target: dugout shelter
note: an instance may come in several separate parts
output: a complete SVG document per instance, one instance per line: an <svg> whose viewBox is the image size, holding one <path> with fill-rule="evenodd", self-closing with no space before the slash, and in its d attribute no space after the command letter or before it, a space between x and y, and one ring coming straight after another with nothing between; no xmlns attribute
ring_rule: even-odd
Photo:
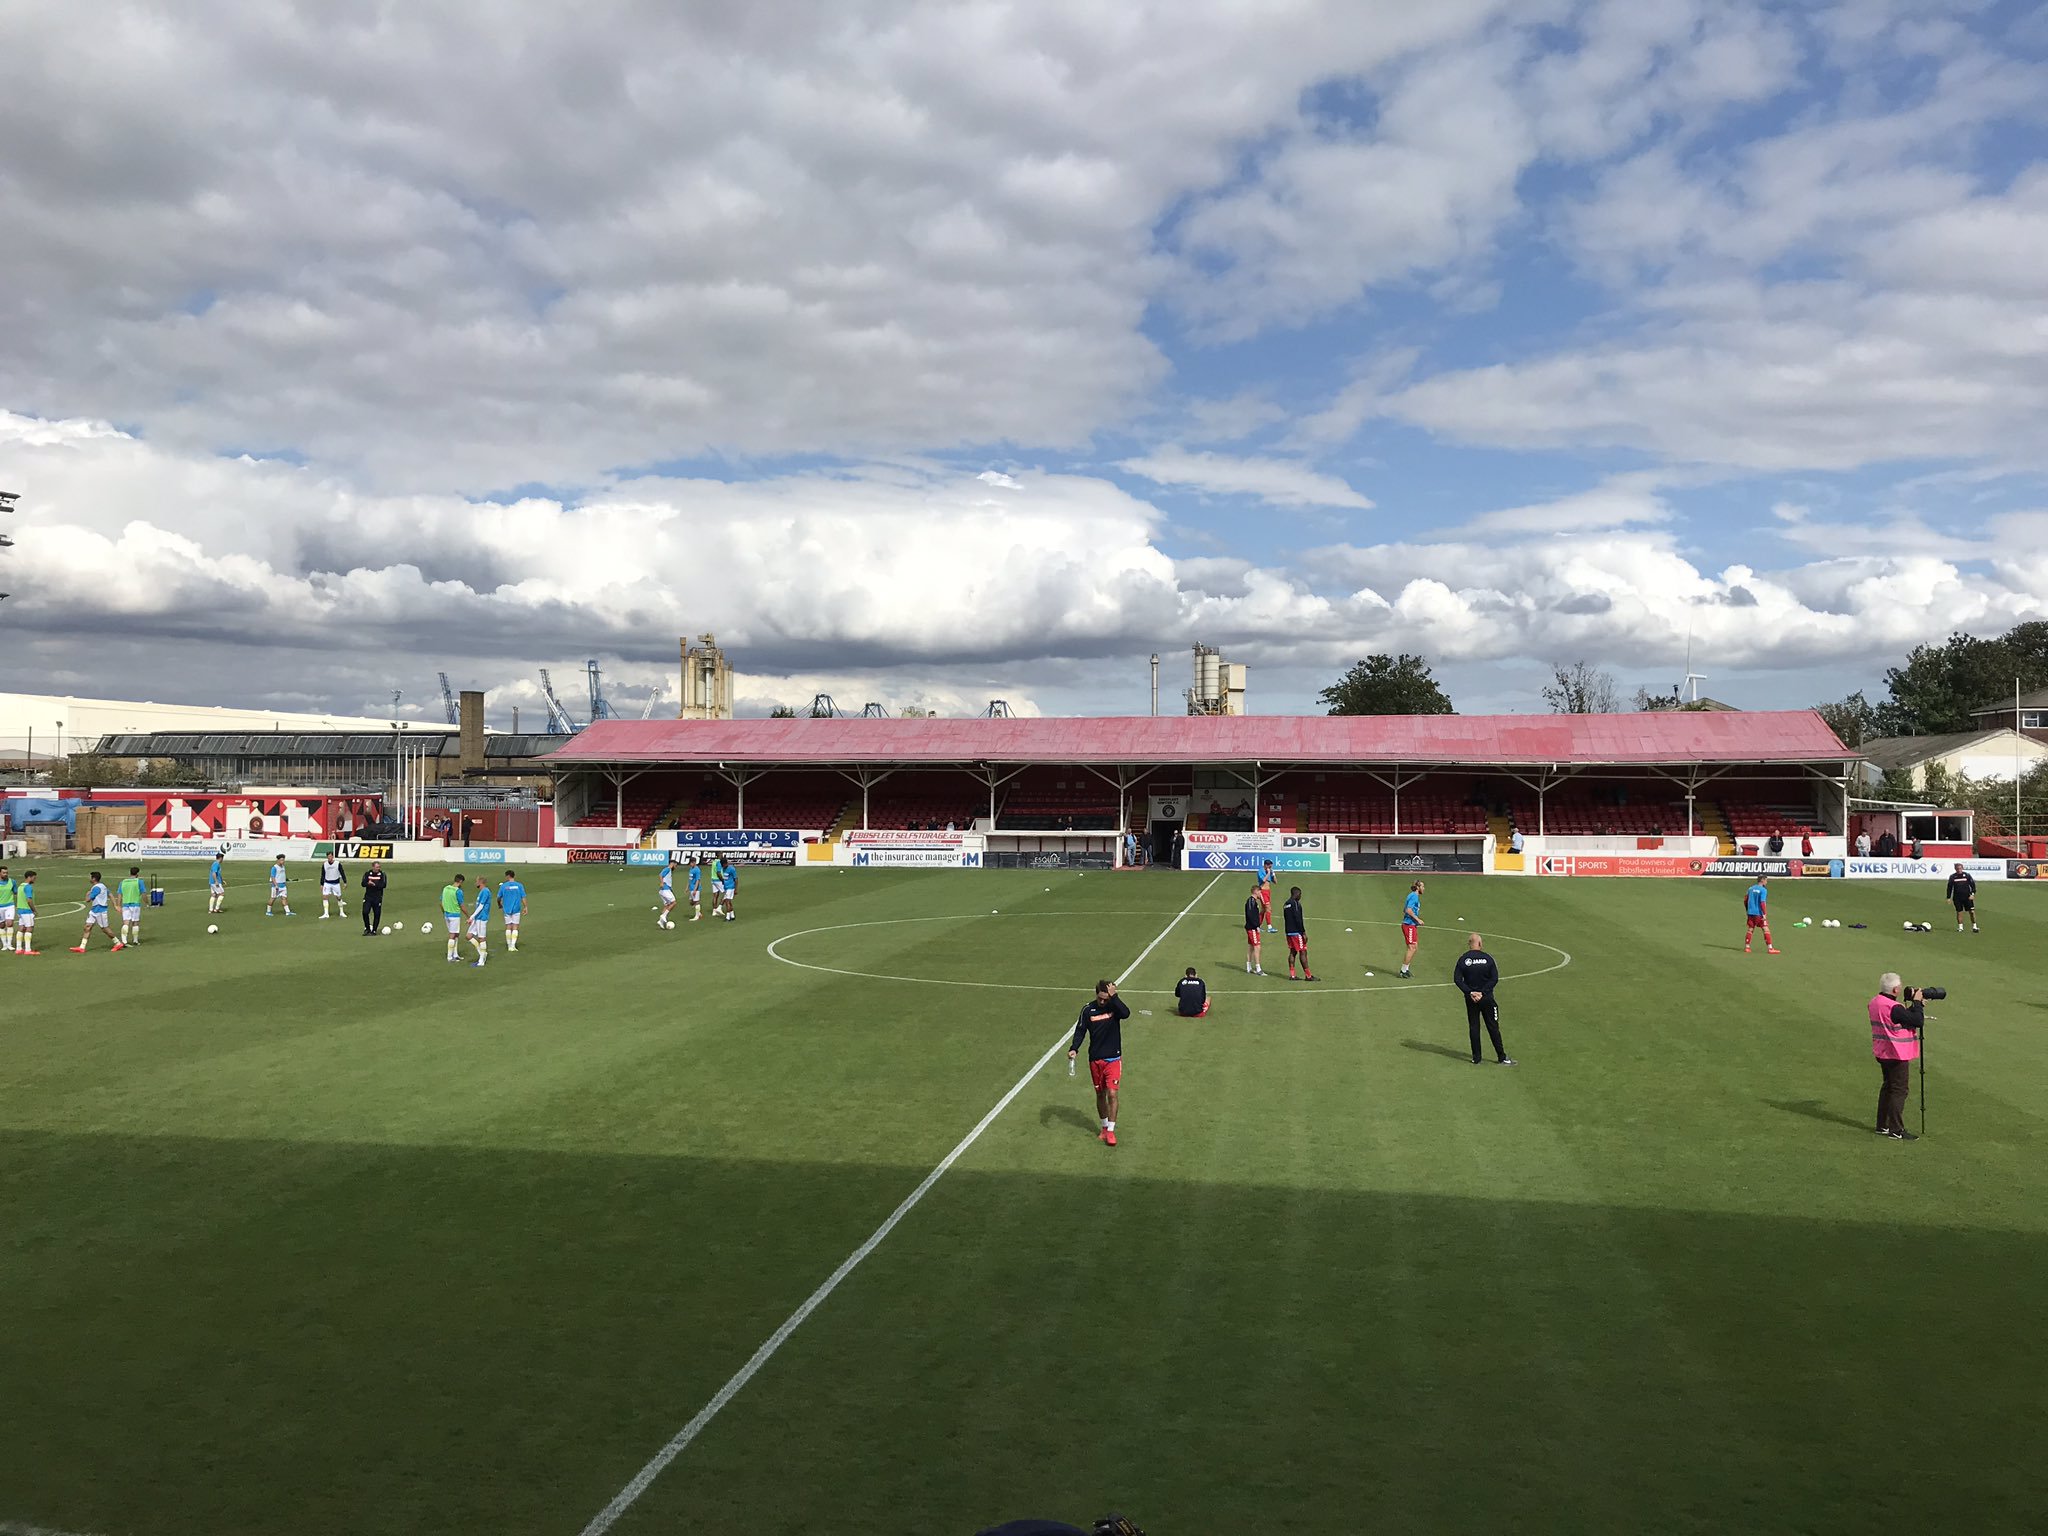
<svg viewBox="0 0 2048 1536"><path fill-rule="evenodd" d="M985 836L990 855L1060 852L1119 855L1124 832L1134 832L1154 859L1201 850L1256 852L1271 839L1320 839L1335 868L1389 868L1401 857L1439 856L1443 868L1491 868L1519 830L1527 853L1657 849L1698 854L1745 852L1775 835L1839 857L1857 757L1814 712L1655 711L1625 714L1520 716L1264 716L940 719L834 718L595 722L546 759L556 776L556 820L563 842L626 846L708 828L796 830L824 842L859 832L955 829Z"/></svg>

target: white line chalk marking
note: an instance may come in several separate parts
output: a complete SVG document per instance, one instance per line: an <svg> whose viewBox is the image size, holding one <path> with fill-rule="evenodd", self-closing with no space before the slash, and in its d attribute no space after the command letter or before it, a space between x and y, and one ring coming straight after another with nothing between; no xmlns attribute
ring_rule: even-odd
<svg viewBox="0 0 2048 1536"><path fill-rule="evenodd" d="M783 1323L685 1426L677 1432L584 1528L580 1536L602 1536L643 1495L650 1486L771 1359L803 1323L888 1236L1011 1103L1031 1084L1055 1054L1066 1046L1071 1031L1063 1030L1055 1042L855 1251ZM1219 873L1174 917L1117 978L1118 986L1134 972L1223 877Z"/></svg>

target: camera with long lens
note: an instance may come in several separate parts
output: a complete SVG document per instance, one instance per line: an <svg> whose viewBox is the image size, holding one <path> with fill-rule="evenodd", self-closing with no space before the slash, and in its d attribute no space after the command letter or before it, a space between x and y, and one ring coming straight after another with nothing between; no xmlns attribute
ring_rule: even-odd
<svg viewBox="0 0 2048 1536"><path fill-rule="evenodd" d="M1908 989L1909 993L1916 993L1926 1001L1944 1001L1948 995L1947 988L1936 986L1927 986Z"/></svg>

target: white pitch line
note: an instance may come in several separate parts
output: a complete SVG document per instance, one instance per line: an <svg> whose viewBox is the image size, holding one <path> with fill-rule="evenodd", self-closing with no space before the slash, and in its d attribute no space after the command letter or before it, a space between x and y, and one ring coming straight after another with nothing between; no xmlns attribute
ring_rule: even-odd
<svg viewBox="0 0 2048 1536"><path fill-rule="evenodd" d="M1013 1101L1025 1090L1069 1039L1070 1031L1064 1030L1056 1040L864 1242L782 1324L689 1422L671 1438L582 1530L581 1536L603 1536L728 1404L738 1395L807 1319L884 1240ZM1176 915L1116 979L1118 985L1134 973L1223 876L1219 873Z"/></svg>
<svg viewBox="0 0 2048 1536"><path fill-rule="evenodd" d="M0 1521L0 1536L81 1536L81 1533L72 1533L50 1528L12 1521Z"/></svg>

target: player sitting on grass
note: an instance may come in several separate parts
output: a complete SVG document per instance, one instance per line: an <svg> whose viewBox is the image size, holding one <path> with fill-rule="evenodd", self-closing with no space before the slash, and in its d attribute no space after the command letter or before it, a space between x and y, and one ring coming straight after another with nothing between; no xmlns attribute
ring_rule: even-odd
<svg viewBox="0 0 2048 1536"><path fill-rule="evenodd" d="M1744 899L1746 919L1744 954L1751 953L1751 939L1759 929L1762 933L1768 955L1781 953L1774 947L1767 916L1768 892L1767 877L1759 876L1756 881L1745 893Z"/></svg>
<svg viewBox="0 0 2048 1536"><path fill-rule="evenodd" d="M504 922L507 953L517 952L526 895L525 889L515 876L517 872L507 869L498 887L498 899Z"/></svg>
<svg viewBox="0 0 2048 1536"><path fill-rule="evenodd" d="M492 890L487 881L480 877L474 896L474 905L470 915L469 938L477 957L473 968L483 968L487 960L489 923L492 905Z"/></svg>
<svg viewBox="0 0 2048 1536"><path fill-rule="evenodd" d="M266 917L274 915L273 908L281 904L286 917L293 916L288 899L288 878L285 855L278 855L270 871L269 890L265 911Z"/></svg>
<svg viewBox="0 0 2048 1536"><path fill-rule="evenodd" d="M1179 1015L1183 1017L1204 1017L1208 1014L1209 1000L1205 983L1199 978L1196 968L1189 966L1183 978L1176 982L1174 990Z"/></svg>
<svg viewBox="0 0 2048 1536"><path fill-rule="evenodd" d="M1260 963L1261 930L1263 925L1264 907L1262 897L1263 887L1256 882L1245 904L1244 919L1248 951L1246 970L1248 974L1263 975Z"/></svg>
<svg viewBox="0 0 2048 1536"><path fill-rule="evenodd" d="M108 936L112 951L119 951L124 946L112 933L109 926L109 893L99 871L91 871L84 928L80 944L71 948L73 953L86 954L91 933L97 929Z"/></svg>
<svg viewBox="0 0 2048 1536"><path fill-rule="evenodd" d="M127 876L120 880L118 887L118 901L121 916L120 943L124 946L139 944L143 904L145 896L144 883L140 875L139 867L131 866Z"/></svg>
<svg viewBox="0 0 2048 1536"><path fill-rule="evenodd" d="M1308 946L1300 887L1293 887L1283 909L1283 919L1288 955L1288 979L1295 979L1296 955L1300 956L1301 980L1312 982L1317 979L1309 968Z"/></svg>
<svg viewBox="0 0 2048 1536"><path fill-rule="evenodd" d="M458 874L443 889L441 900L447 939L446 946L446 960L450 963L458 963L463 916L464 877Z"/></svg>
<svg viewBox="0 0 2048 1536"><path fill-rule="evenodd" d="M0 953L10 953L14 951L17 937L17 898L16 883L5 865L0 865Z"/></svg>

